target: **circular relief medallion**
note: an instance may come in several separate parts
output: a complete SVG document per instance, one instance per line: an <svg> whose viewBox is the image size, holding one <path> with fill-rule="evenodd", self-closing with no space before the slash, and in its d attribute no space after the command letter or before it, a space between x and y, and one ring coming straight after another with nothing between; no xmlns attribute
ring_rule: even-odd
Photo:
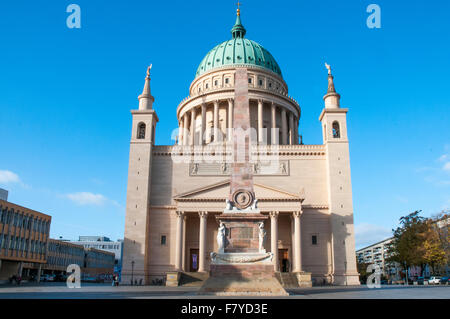
<svg viewBox="0 0 450 319"><path fill-rule="evenodd" d="M246 190L237 190L233 195L233 201L236 207L240 209L245 209L250 206L253 202L253 197L252 193Z"/></svg>

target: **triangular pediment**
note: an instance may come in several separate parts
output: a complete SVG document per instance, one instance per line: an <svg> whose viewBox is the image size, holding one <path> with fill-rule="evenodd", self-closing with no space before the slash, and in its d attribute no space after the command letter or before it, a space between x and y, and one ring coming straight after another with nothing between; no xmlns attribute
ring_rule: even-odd
<svg viewBox="0 0 450 319"><path fill-rule="evenodd" d="M174 201L223 201L229 197L230 187L230 180L226 180L221 182L194 189L174 196ZM272 200L303 201L303 191L299 190L300 191L296 194L273 187L257 183L254 183L254 189L256 197L259 200L268 201Z"/></svg>

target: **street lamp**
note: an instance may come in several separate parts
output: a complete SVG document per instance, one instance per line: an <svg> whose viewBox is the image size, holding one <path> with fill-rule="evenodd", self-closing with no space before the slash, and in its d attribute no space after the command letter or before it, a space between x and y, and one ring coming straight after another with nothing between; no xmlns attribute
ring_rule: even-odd
<svg viewBox="0 0 450 319"><path fill-rule="evenodd" d="M133 282L134 269L134 266L135 262L133 259L131 263L132 267L131 281L131 285L133 285L134 280Z"/></svg>

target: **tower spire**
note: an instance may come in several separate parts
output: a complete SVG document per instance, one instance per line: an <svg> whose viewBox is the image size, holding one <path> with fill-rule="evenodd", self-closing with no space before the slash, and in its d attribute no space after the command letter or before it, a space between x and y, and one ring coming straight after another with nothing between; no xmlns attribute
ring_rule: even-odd
<svg viewBox="0 0 450 319"><path fill-rule="evenodd" d="M147 75L145 79L145 83L142 94L138 96L139 102L139 110L148 110L152 109L152 105L154 101L154 97L151 95L150 78L150 72L152 67L152 63L147 69Z"/></svg>
<svg viewBox="0 0 450 319"><path fill-rule="evenodd" d="M340 106L340 95L336 92L334 84L334 78L332 74L332 70L330 65L326 63L325 64L326 69L327 67L328 73L328 88L327 93L324 97L325 104L325 108L339 108Z"/></svg>
<svg viewBox="0 0 450 319"><path fill-rule="evenodd" d="M238 1L237 5L238 5L237 11L236 15L237 15L235 24L232 29L231 31L233 39L234 38L244 38L245 34L246 34L246 30L242 24L241 22L240 15L240 7L241 3Z"/></svg>

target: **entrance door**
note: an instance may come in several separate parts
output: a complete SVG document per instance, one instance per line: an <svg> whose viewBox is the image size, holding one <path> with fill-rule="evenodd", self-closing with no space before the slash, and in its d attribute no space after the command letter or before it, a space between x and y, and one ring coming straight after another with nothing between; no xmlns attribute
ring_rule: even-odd
<svg viewBox="0 0 450 319"><path fill-rule="evenodd" d="M278 255L280 268L280 272L289 272L290 270L290 263L289 258L288 249L279 249L278 251Z"/></svg>
<svg viewBox="0 0 450 319"><path fill-rule="evenodd" d="M190 271L192 272L194 272L198 271L198 265L199 259L198 261L199 255L199 250L197 249L190 249Z"/></svg>

